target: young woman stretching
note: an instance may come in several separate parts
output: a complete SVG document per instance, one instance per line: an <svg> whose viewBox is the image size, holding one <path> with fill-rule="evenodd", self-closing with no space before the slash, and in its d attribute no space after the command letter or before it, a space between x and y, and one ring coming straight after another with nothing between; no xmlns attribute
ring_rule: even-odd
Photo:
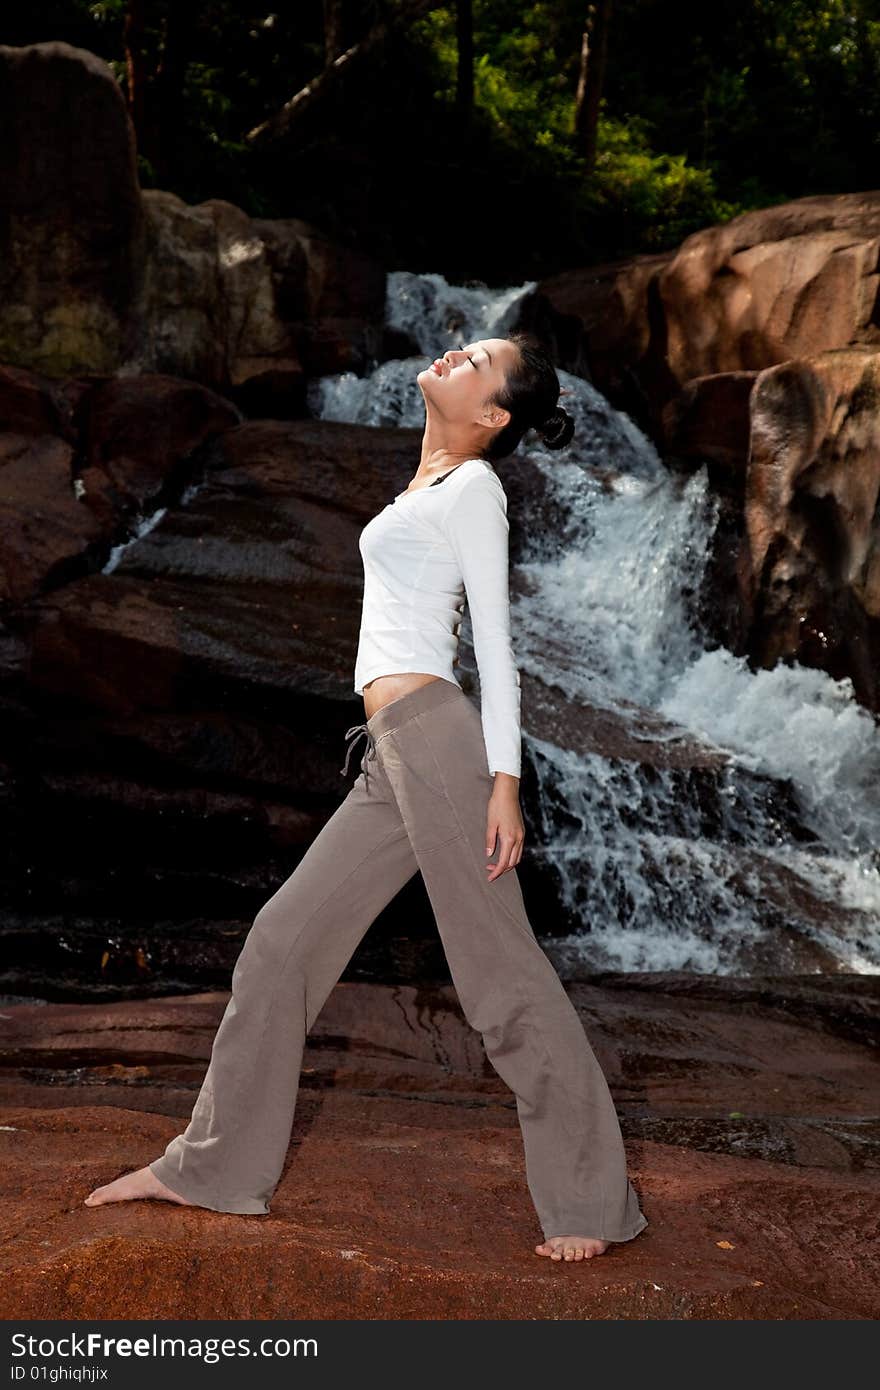
<svg viewBox="0 0 880 1390"><path fill-rule="evenodd" d="M257 913L232 975L232 991L188 1127L149 1165L92 1191L86 1205L149 1197L226 1212L266 1214L288 1151L306 1035L370 924L416 871L421 871L464 1016L481 1035L490 1062L514 1093L524 1146L527 1182L544 1236L535 1253L556 1259L583 1260L636 1236L647 1224L628 1176L619 1122L608 1086L567 993L529 924L516 872L525 838L520 806L520 683L509 632L507 496L491 461L511 454L530 426L554 449L570 441L574 421L557 403L561 388L552 363L531 335L519 333L450 351L418 375L427 414L420 464L409 486L367 523L359 539L366 581L354 681L367 721L348 730L345 739L366 739L359 777L292 873ZM479 710L459 685L453 669L464 602L469 606L480 685Z"/></svg>

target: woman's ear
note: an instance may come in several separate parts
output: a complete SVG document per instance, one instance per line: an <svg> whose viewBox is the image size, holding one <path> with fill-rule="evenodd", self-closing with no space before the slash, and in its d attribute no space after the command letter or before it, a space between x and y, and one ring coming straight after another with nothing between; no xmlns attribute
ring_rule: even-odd
<svg viewBox="0 0 880 1390"><path fill-rule="evenodd" d="M511 416L510 411L499 406L490 404L484 407L482 419L483 423L493 428L497 428L505 426L510 422Z"/></svg>

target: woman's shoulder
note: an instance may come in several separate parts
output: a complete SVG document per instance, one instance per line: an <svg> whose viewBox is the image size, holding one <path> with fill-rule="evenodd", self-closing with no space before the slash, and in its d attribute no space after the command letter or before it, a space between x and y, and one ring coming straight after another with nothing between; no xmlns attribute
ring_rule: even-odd
<svg viewBox="0 0 880 1390"><path fill-rule="evenodd" d="M507 495L494 468L483 459L474 459L459 466L462 473L453 492L449 495L447 504L437 519L440 528L448 534L454 530L461 532L483 527L491 527L495 522L506 527L507 507Z"/></svg>
<svg viewBox="0 0 880 1390"><path fill-rule="evenodd" d="M476 466L478 473L500 482L500 479L494 466L490 460L480 456L476 456L472 459L468 460L468 463Z"/></svg>
<svg viewBox="0 0 880 1390"><path fill-rule="evenodd" d="M463 475L460 480L461 484L469 488L479 485L487 489L493 489L506 496L501 480L491 462L481 457L476 457L460 465Z"/></svg>
<svg viewBox="0 0 880 1390"><path fill-rule="evenodd" d="M447 495L451 500L451 505L455 506L463 495L473 496L477 492L490 494L506 501L506 493L496 471L489 461L481 458L475 458L460 464L451 477L446 480L443 488L437 488L441 493L448 484L456 483L456 487L450 487Z"/></svg>

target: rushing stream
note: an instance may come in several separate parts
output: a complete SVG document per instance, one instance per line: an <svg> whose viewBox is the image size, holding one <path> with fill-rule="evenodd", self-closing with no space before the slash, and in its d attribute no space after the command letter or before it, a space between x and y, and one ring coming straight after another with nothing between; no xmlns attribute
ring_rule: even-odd
<svg viewBox="0 0 880 1390"><path fill-rule="evenodd" d="M848 686L816 670L786 665L757 673L701 632L697 600L720 511L703 467L685 478L668 470L643 434L584 380L560 371L566 407L577 419L575 440L561 455L528 446L522 452L542 475L540 517L553 516L553 525L533 525L514 558L512 622L518 665L573 705L609 711L639 738L646 708L667 721L661 738L721 752L716 770L633 760L613 753L580 755L530 733L524 708L524 752L538 770L540 821L530 847L554 867L573 930L553 947L557 961L573 956L591 968L749 973L750 969L877 971L880 906L880 731ZM388 276L386 317L390 326L407 330L424 355L380 363L364 378L348 373L314 382L309 406L319 417L374 425L423 426L425 410L415 374L449 347L509 331L532 284L499 290L448 285L440 275L396 272ZM464 666L473 661L467 620L462 627Z"/></svg>

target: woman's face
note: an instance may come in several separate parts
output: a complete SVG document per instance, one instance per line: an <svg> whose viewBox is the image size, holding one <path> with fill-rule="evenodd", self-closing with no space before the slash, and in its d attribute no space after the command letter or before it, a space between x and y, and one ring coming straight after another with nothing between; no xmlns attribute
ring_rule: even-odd
<svg viewBox="0 0 880 1390"><path fill-rule="evenodd" d="M514 343L505 338L491 338L472 341L460 348L451 349L418 374L417 380L428 407L449 422L462 425L473 423L498 430L510 420L510 412L488 404L489 399L503 386L508 371L516 365L519 353Z"/></svg>

